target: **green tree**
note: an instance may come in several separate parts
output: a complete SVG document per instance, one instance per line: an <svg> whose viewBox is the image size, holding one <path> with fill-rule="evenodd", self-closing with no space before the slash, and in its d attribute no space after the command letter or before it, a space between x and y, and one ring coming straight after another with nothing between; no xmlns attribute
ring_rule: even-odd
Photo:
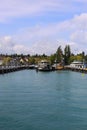
<svg viewBox="0 0 87 130"><path fill-rule="evenodd" d="M12 57L5 57L3 60L3 65L6 65L10 62L11 58Z"/></svg>
<svg viewBox="0 0 87 130"><path fill-rule="evenodd" d="M54 63L56 58L56 54L52 54L49 59L52 65Z"/></svg>
<svg viewBox="0 0 87 130"><path fill-rule="evenodd" d="M29 60L30 65L31 64L35 64L35 58L34 57L30 57Z"/></svg>
<svg viewBox="0 0 87 130"><path fill-rule="evenodd" d="M83 61L83 57L84 56L80 55L76 54L78 55L71 55L69 59L69 63L73 62L74 61Z"/></svg>
<svg viewBox="0 0 87 130"><path fill-rule="evenodd" d="M59 46L56 53L56 60L59 64L62 60L63 54L61 47L62 46Z"/></svg>
<svg viewBox="0 0 87 130"><path fill-rule="evenodd" d="M64 61L66 65L69 64L69 59L71 55L71 50L69 45L66 45L64 51Z"/></svg>

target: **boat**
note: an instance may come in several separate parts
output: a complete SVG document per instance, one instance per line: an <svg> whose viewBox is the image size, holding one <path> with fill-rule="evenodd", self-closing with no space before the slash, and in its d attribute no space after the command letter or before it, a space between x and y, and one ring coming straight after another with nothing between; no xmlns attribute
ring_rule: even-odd
<svg viewBox="0 0 87 130"><path fill-rule="evenodd" d="M36 68L40 71L51 71L52 69L51 65L49 64L51 63L46 60L41 60L38 64L38 68Z"/></svg>

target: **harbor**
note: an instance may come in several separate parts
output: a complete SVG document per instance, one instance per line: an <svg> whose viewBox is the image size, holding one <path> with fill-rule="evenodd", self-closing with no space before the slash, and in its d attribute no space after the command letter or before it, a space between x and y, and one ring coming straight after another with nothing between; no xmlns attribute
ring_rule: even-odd
<svg viewBox="0 0 87 130"><path fill-rule="evenodd" d="M41 55L37 54L33 55L27 54L28 55L18 54L7 55L3 54L3 56L1 53L0 58L0 74L2 74L18 71L26 69L26 70L29 69L33 69L37 71L37 72L40 71L46 72L51 71L49 72L54 71L59 71L63 70L74 71L83 73L87 73L87 56L84 52L77 54L72 54L71 51L69 44L68 46L67 44L63 50L62 49L60 45L57 50L54 54L47 56L49 55L43 54Z"/></svg>
<svg viewBox="0 0 87 130"><path fill-rule="evenodd" d="M72 71L84 73L87 73L87 68L80 68L68 66L60 66L56 68L52 67L52 66L49 68L44 68L36 67L36 65L23 65L21 66L4 66L0 67L0 74L4 74L13 72L18 71L26 70L30 69L34 69L36 71L41 71L46 72L51 71L49 72L54 71L62 71L60 70L65 71Z"/></svg>

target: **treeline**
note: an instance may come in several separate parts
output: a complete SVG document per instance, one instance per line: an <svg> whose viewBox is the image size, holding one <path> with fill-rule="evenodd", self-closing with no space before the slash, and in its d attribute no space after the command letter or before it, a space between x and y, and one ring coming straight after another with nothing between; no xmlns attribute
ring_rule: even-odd
<svg viewBox="0 0 87 130"><path fill-rule="evenodd" d="M60 63L62 63L63 61L64 65L67 65L76 60L77 61L82 61L87 62L87 54L86 56L84 51L81 53L75 54L71 52L71 50L70 45L66 45L64 49L64 51L61 46L59 46L55 54L51 55L50 58L52 63L53 63L55 59L55 62Z"/></svg>
<svg viewBox="0 0 87 130"><path fill-rule="evenodd" d="M48 56L45 54L40 55L36 54L34 55L26 54L28 55L20 54L14 54L10 55L6 54L7 55L0 54L0 57L5 57L6 60L10 60L10 59L15 58L22 59L20 58L24 59L26 58L29 60L27 60L29 64L37 64L40 60L44 60L45 59L51 62L51 64L57 63L61 63L62 64L67 65L74 61L75 60L79 61L83 61L83 60L87 62L87 54L86 56L84 52L77 54L73 54L71 51L70 45L66 45L64 49L63 50L61 46L58 47L55 53L49 56Z"/></svg>

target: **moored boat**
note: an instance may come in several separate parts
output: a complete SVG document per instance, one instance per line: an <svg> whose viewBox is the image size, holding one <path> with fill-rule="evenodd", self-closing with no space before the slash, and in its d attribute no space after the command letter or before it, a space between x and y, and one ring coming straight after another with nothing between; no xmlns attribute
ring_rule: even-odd
<svg viewBox="0 0 87 130"><path fill-rule="evenodd" d="M41 60L38 64L38 70L41 71L51 71L52 69L51 65L49 64L51 63L46 60Z"/></svg>

